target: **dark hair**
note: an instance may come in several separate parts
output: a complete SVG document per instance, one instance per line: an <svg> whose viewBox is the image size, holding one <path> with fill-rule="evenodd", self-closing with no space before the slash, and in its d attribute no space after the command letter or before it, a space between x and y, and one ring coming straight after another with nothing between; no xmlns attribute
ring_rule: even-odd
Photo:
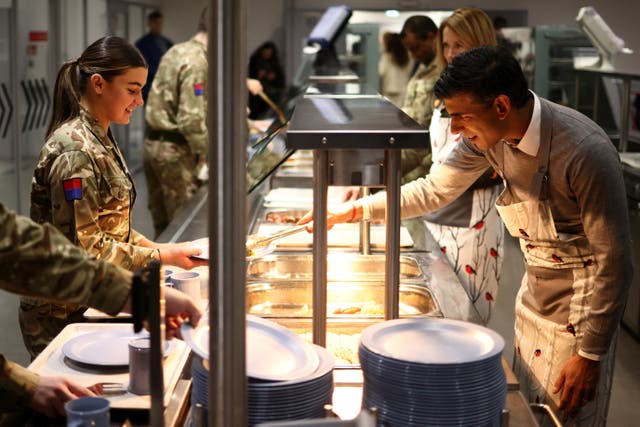
<svg viewBox="0 0 640 427"><path fill-rule="evenodd" d="M52 117L47 130L47 138L61 124L78 116L80 111L80 100L87 88L87 84L92 74L100 74L105 80L110 81L115 77L124 73L130 68L139 67L147 68L147 64L141 53L127 41L117 36L106 36L96 41L86 48L78 59L68 61L63 64L58 73L54 89Z"/></svg>
<svg viewBox="0 0 640 427"><path fill-rule="evenodd" d="M444 70L434 87L434 95L442 100L461 94L470 94L479 101L488 105L500 94L508 96L515 107L521 109L532 96L528 90L527 81L518 62L508 49L498 46L482 46L462 53L456 56Z"/></svg>
<svg viewBox="0 0 640 427"><path fill-rule="evenodd" d="M409 61L409 54L407 50L404 46L402 42L402 38L399 33L386 32L383 36L383 39L385 51L389 52L394 63L400 66L405 66Z"/></svg>
<svg viewBox="0 0 640 427"><path fill-rule="evenodd" d="M507 21L505 17L501 16L496 16L493 21L493 25L496 30L500 30L505 27L507 26Z"/></svg>
<svg viewBox="0 0 640 427"><path fill-rule="evenodd" d="M158 10L155 10L149 14L147 18L148 20L149 21L154 20L159 18L163 18L163 14Z"/></svg>
<svg viewBox="0 0 640 427"><path fill-rule="evenodd" d="M254 60L261 59L262 52L267 49L271 49L272 53L271 60L270 58L269 63L280 64L280 60L278 50L276 44L272 41L266 41L257 48L253 52L250 57L250 60Z"/></svg>
<svg viewBox="0 0 640 427"><path fill-rule="evenodd" d="M426 40L430 33L437 33L438 28L431 18L421 15L413 15L404 22L402 30L400 34L403 39L408 32L414 34L417 39L422 40Z"/></svg>
<svg viewBox="0 0 640 427"><path fill-rule="evenodd" d="M201 13L197 27L197 32L203 32L208 33L209 24L208 7L204 7Z"/></svg>

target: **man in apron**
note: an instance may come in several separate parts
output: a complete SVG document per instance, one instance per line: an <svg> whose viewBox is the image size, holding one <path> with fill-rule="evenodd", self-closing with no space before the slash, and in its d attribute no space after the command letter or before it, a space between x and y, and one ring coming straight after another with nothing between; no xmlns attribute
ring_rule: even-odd
<svg viewBox="0 0 640 427"><path fill-rule="evenodd" d="M507 49L496 47L480 47L457 56L445 70L435 86L435 95L443 101L452 118L451 130L464 136L444 162L431 169L431 174L402 186L401 209L403 218L415 217L439 208L456 199L490 166L499 172L506 187L495 204L510 234L519 238L526 263L526 273L517 297L515 331L516 358L515 367L523 391L532 402L548 403L556 410L562 411L568 425L593 426L605 425L609 400L616 334L632 277L632 256L624 184L617 150L601 128L580 113L540 98L528 90L526 80L518 63ZM382 192L330 210L329 225L355 218L384 219L386 195Z"/></svg>

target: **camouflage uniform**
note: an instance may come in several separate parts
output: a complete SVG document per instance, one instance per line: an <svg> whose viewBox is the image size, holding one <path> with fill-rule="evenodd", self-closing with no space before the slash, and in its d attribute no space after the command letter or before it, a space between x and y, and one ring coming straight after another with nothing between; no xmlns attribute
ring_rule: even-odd
<svg viewBox="0 0 640 427"><path fill-rule="evenodd" d="M440 74L436 62L436 58L428 65L420 64L420 65L408 83L404 103L402 109L406 114L412 118L426 129L428 129L433 111L435 98L433 91L434 86ZM425 139L425 148L421 149L408 149L402 150L401 158L402 176L402 184L426 175L430 169L431 163L431 154L429 141Z"/></svg>
<svg viewBox="0 0 640 427"><path fill-rule="evenodd" d="M123 157L110 132L106 133L93 116L87 110L82 110L79 116L60 126L47 141L41 151L34 173L31 196L31 218L39 223L50 222L71 240L98 258L129 270L134 270L144 267L153 259L159 259L159 250L136 245L145 237L131 228L131 211L135 198L135 190L132 179ZM73 304L54 304L40 299L25 297L21 300L19 316L24 342L33 358L69 323L84 321L82 314L86 307ZM65 185L73 178L81 179L81 196L79 200L67 201L65 194Z"/></svg>
<svg viewBox="0 0 640 427"><path fill-rule="evenodd" d="M202 162L206 162L208 150L208 133L206 124L207 108L207 76L208 68L206 47L194 38L186 42L173 46L162 58L148 97L145 115L147 127L147 135L144 146L144 168L148 186L149 206L157 235L163 231L181 208L194 194L201 183L198 179L198 169Z"/></svg>
<svg viewBox="0 0 640 427"><path fill-rule="evenodd" d="M85 303L111 314L119 312L129 295L132 273L118 268L110 264L94 260L83 250L73 245L55 228L48 224L41 226L26 218L18 216L8 210L0 203L0 264L3 274L0 284L0 288L15 293L55 298L77 303ZM14 410L26 404L33 394L39 381L38 375L8 360L0 353L0 412Z"/></svg>

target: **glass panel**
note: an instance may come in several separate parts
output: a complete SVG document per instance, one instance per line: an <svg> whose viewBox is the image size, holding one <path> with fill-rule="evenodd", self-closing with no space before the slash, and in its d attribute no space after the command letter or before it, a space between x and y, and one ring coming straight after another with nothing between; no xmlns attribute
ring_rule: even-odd
<svg viewBox="0 0 640 427"><path fill-rule="evenodd" d="M79 57L87 44L84 38L84 29L85 19L84 0L66 0L59 3L61 8L59 16L61 20L58 26L60 33L60 56L58 59L58 65L69 59Z"/></svg>
<svg viewBox="0 0 640 427"><path fill-rule="evenodd" d="M14 133L15 128L14 123L17 116L15 97L12 93L12 85L10 71L10 50L11 42L10 38L11 32L11 11L10 2L7 7L0 5L0 194L2 194L0 201L7 207L14 210L18 209L17 190L17 176L15 172L15 165L16 161L15 146L16 137Z"/></svg>
<svg viewBox="0 0 640 427"><path fill-rule="evenodd" d="M87 23L88 45L108 33L107 24L107 4L106 0L87 0Z"/></svg>
<svg viewBox="0 0 640 427"><path fill-rule="evenodd" d="M17 42L17 49L16 56L18 68L19 93L18 97L19 151L20 160L19 165L18 191L19 195L19 212L28 215L30 202L30 194L31 180L38 155L44 142L46 128L51 108L52 77L49 72L50 57L51 53L49 23L49 0L29 0L17 2L17 27L21 30L16 32Z"/></svg>

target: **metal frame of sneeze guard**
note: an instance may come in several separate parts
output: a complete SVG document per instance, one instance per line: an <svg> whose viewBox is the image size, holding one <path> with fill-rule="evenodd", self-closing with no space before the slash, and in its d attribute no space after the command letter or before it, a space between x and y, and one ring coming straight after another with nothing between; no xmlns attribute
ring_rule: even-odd
<svg viewBox="0 0 640 427"><path fill-rule="evenodd" d="M386 211L385 288L385 319L396 319L399 314L400 195L401 172L400 167L401 149L427 147L428 143L428 132L382 96L374 97L340 96L333 99L325 93L321 99L307 94L296 106L287 134L287 149L312 149L314 154L313 187L313 218L314 224L313 247L313 343L326 347L327 261L327 190L329 185L381 186L387 189ZM345 162L344 156L350 157Z"/></svg>

